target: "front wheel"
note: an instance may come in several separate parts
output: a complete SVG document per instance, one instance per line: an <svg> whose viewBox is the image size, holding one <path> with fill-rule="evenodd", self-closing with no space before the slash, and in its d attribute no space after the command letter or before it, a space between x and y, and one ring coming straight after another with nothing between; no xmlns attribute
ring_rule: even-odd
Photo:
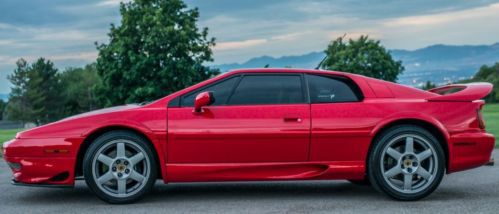
<svg viewBox="0 0 499 214"><path fill-rule="evenodd" d="M102 135L95 140L90 146L85 155L83 165L83 172L86 183L99 198L109 203L116 203L118 204L134 202L142 198L153 186L157 176L155 160L151 148L145 139L131 132L123 131L113 131Z"/></svg>
<svg viewBox="0 0 499 214"><path fill-rule="evenodd" d="M439 185L445 172L445 158L443 150L437 139L430 133L426 130L418 126L408 125L403 125L391 128L386 131L379 137L375 141L369 157L368 168L369 178L373 186L376 189L396 199L405 201L418 200L427 196L433 192Z"/></svg>

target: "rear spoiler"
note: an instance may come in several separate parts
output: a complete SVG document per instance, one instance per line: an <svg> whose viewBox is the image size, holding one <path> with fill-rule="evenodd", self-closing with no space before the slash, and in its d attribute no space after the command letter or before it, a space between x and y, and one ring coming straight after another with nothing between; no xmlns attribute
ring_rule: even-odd
<svg viewBox="0 0 499 214"><path fill-rule="evenodd" d="M459 84L455 84L434 88L427 91L434 93L439 95L432 97L426 99L429 101L472 101L481 99L488 95L493 89L493 85L489 83L483 82L477 83Z"/></svg>

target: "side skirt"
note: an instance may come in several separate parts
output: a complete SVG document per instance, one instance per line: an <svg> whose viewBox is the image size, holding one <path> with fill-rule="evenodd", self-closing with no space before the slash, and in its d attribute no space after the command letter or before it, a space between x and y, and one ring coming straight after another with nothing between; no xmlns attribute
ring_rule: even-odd
<svg viewBox="0 0 499 214"><path fill-rule="evenodd" d="M170 182L200 182L239 181L260 181L283 180L322 180L345 179L363 179L365 176L365 163L362 161L336 161L332 162L302 162L280 163L225 163L203 164L166 164L166 172L163 176L165 183Z"/></svg>

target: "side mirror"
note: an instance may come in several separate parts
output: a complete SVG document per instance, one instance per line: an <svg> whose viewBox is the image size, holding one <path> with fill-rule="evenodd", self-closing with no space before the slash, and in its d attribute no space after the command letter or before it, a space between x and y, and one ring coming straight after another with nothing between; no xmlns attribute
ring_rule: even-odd
<svg viewBox="0 0 499 214"><path fill-rule="evenodd" d="M195 107L194 111L198 113L201 112L202 112L202 107L207 106L208 106L214 103L215 99L212 92L202 92L196 96L194 105Z"/></svg>

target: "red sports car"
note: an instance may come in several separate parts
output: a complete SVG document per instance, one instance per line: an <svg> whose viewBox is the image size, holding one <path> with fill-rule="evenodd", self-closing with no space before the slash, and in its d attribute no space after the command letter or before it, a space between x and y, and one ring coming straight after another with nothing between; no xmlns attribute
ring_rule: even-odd
<svg viewBox="0 0 499 214"><path fill-rule="evenodd" d="M249 69L230 72L200 83L145 105L129 105L93 111L19 133L16 138L3 144L4 157L13 171L13 185L72 187L76 178L82 177L99 198L110 203L128 203L141 199L159 178L165 183L184 182L296 180L321 180L346 179L356 183L369 183L376 189L398 200L416 200L427 196L435 190L445 174L481 166L489 161L494 145L494 136L486 133L481 111L484 103L481 99L491 92L492 85L488 83L450 85L426 91L349 73L313 70L285 69Z"/></svg>

